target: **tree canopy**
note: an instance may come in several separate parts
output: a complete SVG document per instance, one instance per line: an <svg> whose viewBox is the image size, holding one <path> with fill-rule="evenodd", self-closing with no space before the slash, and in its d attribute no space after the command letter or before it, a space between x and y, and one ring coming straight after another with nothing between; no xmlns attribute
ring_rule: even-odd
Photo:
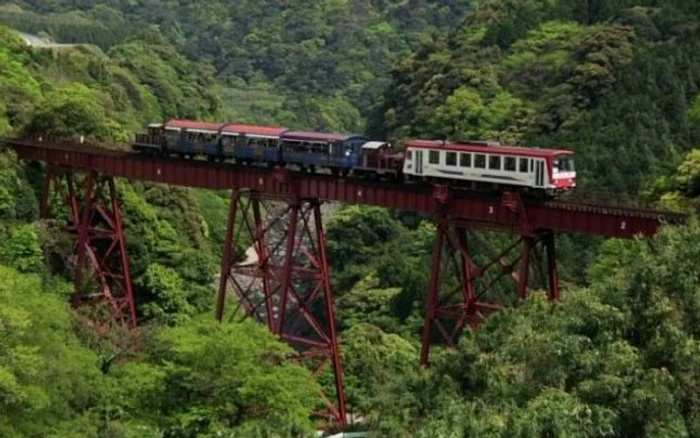
<svg viewBox="0 0 700 438"><path fill-rule="evenodd" d="M354 1L289 2L24 0L0 7L0 22L61 41L89 44L63 51L28 48L12 29L0 26L0 136L33 129L123 143L146 123L173 116L371 133L395 140L410 136L455 139L477 138L576 149L581 188L633 193L693 214L700 204L700 114L697 4L689 0L641 1ZM564 288L561 303L548 303L541 292L486 321L477 332L462 334L457 348L434 347L430 370L416 366L436 227L430 218L373 207L346 206L326 223L328 249L349 408L375 436L388 437L691 437L700 436L698 389L700 226L695 218L683 226L665 226L655 239L624 241L558 235L557 250ZM314 436L311 413L319 407L318 389L332 387L328 369L316 376L286 360L294 351L253 322L213 322L214 285L224 238L229 193L187 189L132 181L117 181L140 324L136 332L113 331L102 337L92 329L89 311L70 308L71 265L56 262L73 251L72 239L37 219L42 168L18 162L12 152L0 151L0 433L3 437L156 438ZM499 244L508 237L485 232L488 242ZM67 217L54 199L59 223ZM482 248L473 240L477 262Z"/></svg>

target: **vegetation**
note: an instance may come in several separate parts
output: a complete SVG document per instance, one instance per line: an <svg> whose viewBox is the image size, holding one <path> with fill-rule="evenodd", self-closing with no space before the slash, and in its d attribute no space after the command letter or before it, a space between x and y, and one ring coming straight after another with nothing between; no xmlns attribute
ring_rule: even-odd
<svg viewBox="0 0 700 438"><path fill-rule="evenodd" d="M247 122L274 123L292 127L362 132L364 124L363 116L385 84L391 63L455 25L469 7L469 0L459 0L446 3L433 0L415 0L403 2L361 0L356 2L322 0L313 2L295 0L286 3L270 2L209 0L205 2L173 1L128 2L59 0L49 2L29 0L0 8L0 21L21 30L34 33L45 32L58 41L94 44L106 51L125 44L134 34L146 33L163 41L195 62L196 69L211 70L226 86L223 117ZM183 89L173 82L169 87Z"/></svg>
<svg viewBox="0 0 700 438"><path fill-rule="evenodd" d="M660 201L667 207L692 212L700 205L698 12L691 1L507 1L309 2L119 2L59 0L38 2L28 0L1 7L0 21L26 31L48 34L59 41L93 44L69 50L36 50L26 46L13 31L0 26L0 136L33 129L124 142L145 123L171 116L281 124L309 129L362 130L389 137L492 138L532 145L574 147L584 188L626 191ZM666 227L652 240L596 242L576 236L557 239L565 289L561 303L547 303L541 293L487 321L477 333L464 333L458 349L435 348L431 370L416 366L435 227L428 219L372 207L349 206L328 221L327 236L349 404L380 437L700 436L697 357L699 351L700 226L695 218L685 226ZM70 241L38 222L39 168L19 164L12 153L0 152L0 332L0 435L10 437L160 438L313 436L312 411L319 407L315 392L329 381L285 360L291 350L253 322L213 323L213 285L223 241L228 194L128 181L118 181L141 328L133 334L114 331L100 338L89 325L89 315L69 307L71 271L56 270L54 256L71 251ZM486 234L495 244L504 236Z"/></svg>
<svg viewBox="0 0 700 438"><path fill-rule="evenodd" d="M372 132L393 137L420 136L431 138L487 138L536 146L570 148L576 150L580 181L583 187L602 191L635 193L660 175L672 173L686 152L698 144L700 132L691 119L697 116L697 98L700 87L697 29L699 16L690 2L679 0L655 2L630 1L512 2L492 0L479 2L479 9L447 36L425 46L396 66L392 72L393 80L377 110Z"/></svg>
<svg viewBox="0 0 700 438"><path fill-rule="evenodd" d="M105 372L102 359L92 350L82 345L73 328L73 319L66 300L58 291L68 289L67 285L53 285L49 291L44 288L38 276L0 266L0 328L3 340L0 344L0 403L4 411L0 418L0 433L5 437L107 437L216 436L221 433L236 437L257 437L287 431L308 432L313 430L308 415L315 405L314 385L308 371L291 364L276 366L271 359L279 360L288 352L265 329L250 322L219 326L208 314L187 325L159 330L143 353L141 360L112 366Z"/></svg>
<svg viewBox="0 0 700 438"><path fill-rule="evenodd" d="M111 139L129 141L134 131L142 127L145 120L177 115L194 118L202 118L217 112L219 101L214 89L212 75L186 60L171 47L160 45L158 41L136 40L112 48L108 56L97 49L83 48L56 52L30 49L16 34L0 26L0 67L2 74L0 85L0 134L25 129L48 131L61 135L81 134L99 139Z"/></svg>

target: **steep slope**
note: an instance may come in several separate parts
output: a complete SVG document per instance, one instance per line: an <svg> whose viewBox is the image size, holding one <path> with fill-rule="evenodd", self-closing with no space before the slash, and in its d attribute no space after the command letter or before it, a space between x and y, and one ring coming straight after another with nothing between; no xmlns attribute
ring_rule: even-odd
<svg viewBox="0 0 700 438"><path fill-rule="evenodd" d="M194 118L212 117L218 106L214 80L163 42L128 41L111 49L108 56L93 46L57 51L29 47L11 30L0 26L0 135L10 135L26 129L52 132L61 135L80 134L108 141L129 141L134 132L150 120L163 118L167 113L180 112ZM141 314L146 317L156 317L166 322L176 317L181 319L210 304L211 292L208 286L215 268L209 230L220 225L206 223L200 210L200 201L206 205L219 200L215 193L196 193L182 188L123 182L119 188L129 244L131 266ZM21 224L36 220L38 213L37 200L41 179L34 167L21 168L12 155L0 151L0 214L0 237L11 246L11 252L5 255L0 249L0 262L13 267L37 264L20 258L26 238L36 238L36 232ZM49 250L58 255L67 255L71 248L61 246L61 240L48 240Z"/></svg>
<svg viewBox="0 0 700 438"><path fill-rule="evenodd" d="M0 9L0 21L28 32L45 32L62 42L84 42L96 44L106 50L138 32L158 32L181 52L200 66L213 69L217 76L235 91L224 101L229 117L248 122L277 123L303 128L359 131L363 129L363 116L385 84L393 61L406 56L421 44L432 40L458 23L469 8L469 0L445 2L430 0L389 1L383 0L324 0L311 2L299 0L233 1L222 0L125 2L60 0L51 2L24 0Z"/></svg>
<svg viewBox="0 0 700 438"><path fill-rule="evenodd" d="M478 9L447 37L426 45L395 68L382 103L378 105L371 132L392 137L421 136L456 139L489 138L535 146L558 146L576 149L582 184L590 188L634 191L660 173L673 171L686 151L700 139L700 132L689 123L688 113L700 87L700 21L697 10L690 1L643 2L630 0L561 2L488 0L481 2Z"/></svg>
<svg viewBox="0 0 700 438"><path fill-rule="evenodd" d="M0 25L0 135L27 128L50 130L60 134L78 133L102 139L128 140L134 131L146 122L174 112L195 118L211 117L218 109L219 103L212 76L188 61L162 40L131 40L112 48L107 55L95 47L79 47L69 50L32 49L16 33Z"/></svg>

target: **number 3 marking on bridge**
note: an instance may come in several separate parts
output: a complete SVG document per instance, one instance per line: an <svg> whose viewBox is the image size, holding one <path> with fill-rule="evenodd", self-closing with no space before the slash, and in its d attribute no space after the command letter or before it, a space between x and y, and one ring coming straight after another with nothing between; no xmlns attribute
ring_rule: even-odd
<svg viewBox="0 0 700 438"><path fill-rule="evenodd" d="M488 210L489 214L494 214L494 208L493 206L489 206L489 209Z"/></svg>
<svg viewBox="0 0 700 438"><path fill-rule="evenodd" d="M620 229L622 230L626 230L626 221L622 221L620 225Z"/></svg>
<svg viewBox="0 0 700 438"><path fill-rule="evenodd" d="M260 177L258 181L258 183L260 186L264 185L264 181L262 177Z"/></svg>

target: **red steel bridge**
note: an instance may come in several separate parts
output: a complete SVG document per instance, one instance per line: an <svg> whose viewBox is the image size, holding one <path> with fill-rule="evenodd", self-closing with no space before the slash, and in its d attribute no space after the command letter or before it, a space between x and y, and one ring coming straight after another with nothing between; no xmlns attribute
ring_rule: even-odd
<svg viewBox="0 0 700 438"><path fill-rule="evenodd" d="M561 233L580 233L605 237L628 238L654 235L662 223L684 221L681 215L586 202L530 201L513 192L497 197L452 190L445 186L424 186L292 172L270 168L161 157L149 157L134 152L103 148L68 139L34 136L3 140L23 160L47 164L41 207L42 218L49 218L51 201L58 195L68 209L68 228L76 238L75 305L88 302L104 305L113 322L135 328L137 318L121 215L114 181L114 177L208 189L230 189L231 196L216 315L221 321L228 295L235 293L246 314L259 320L282 339L292 344L299 353L295 360L306 363L318 372L330 363L335 375L335 393L325 399L329 410L323 415L343 427L347 421L341 356L339 350L324 233L320 207L323 201L373 205L433 216L437 226L426 305L420 362L428 366L431 343L440 342L454 346L459 332L468 325L474 328L487 314L504 307L488 293L498 278L511 278L515 297L523 300L537 279L553 300L559 299L560 291L555 252L555 236ZM479 264L473 255L472 231L479 229L504 230L515 237L502 252L489 247L487 260ZM245 261L234 249L244 232L256 253ZM88 281L93 283L92 293L85 292Z"/></svg>

